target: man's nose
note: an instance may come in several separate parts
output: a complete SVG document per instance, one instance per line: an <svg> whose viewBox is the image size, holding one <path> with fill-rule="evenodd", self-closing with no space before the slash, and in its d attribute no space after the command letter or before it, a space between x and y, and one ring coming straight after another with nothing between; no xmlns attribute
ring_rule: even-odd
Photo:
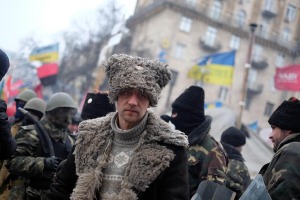
<svg viewBox="0 0 300 200"><path fill-rule="evenodd" d="M273 137L273 130L269 135L269 139L272 139Z"/></svg>
<svg viewBox="0 0 300 200"><path fill-rule="evenodd" d="M130 97L128 103L131 105L137 105L138 103L138 98L136 93L133 93Z"/></svg>

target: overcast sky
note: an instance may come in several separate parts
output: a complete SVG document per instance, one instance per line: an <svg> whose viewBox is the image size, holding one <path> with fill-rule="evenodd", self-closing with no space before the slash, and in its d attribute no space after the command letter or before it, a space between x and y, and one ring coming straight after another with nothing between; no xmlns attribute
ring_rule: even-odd
<svg viewBox="0 0 300 200"><path fill-rule="evenodd" d="M96 12L97 8L103 6L107 0L0 0L0 48L9 51L15 52L19 50L20 40L30 36L32 36L42 43L46 43L53 38L53 36L68 29L75 21L85 20L89 18L91 14ZM135 6L136 0L117 0L123 7L127 14L127 17L133 14Z"/></svg>

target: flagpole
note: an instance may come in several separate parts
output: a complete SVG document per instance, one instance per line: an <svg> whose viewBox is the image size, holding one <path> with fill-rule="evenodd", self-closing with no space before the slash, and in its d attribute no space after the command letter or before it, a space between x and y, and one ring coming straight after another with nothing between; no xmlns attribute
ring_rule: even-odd
<svg viewBox="0 0 300 200"><path fill-rule="evenodd" d="M255 30L257 26L257 24L251 23L250 26L250 39L247 56L245 65L245 69L243 81L242 90L242 94L240 104L240 110L239 115L237 119L237 127L240 128L241 128L242 122L242 117L246 99L247 95L247 89L248 77L249 71L251 67L251 63L252 51L253 44L255 40Z"/></svg>

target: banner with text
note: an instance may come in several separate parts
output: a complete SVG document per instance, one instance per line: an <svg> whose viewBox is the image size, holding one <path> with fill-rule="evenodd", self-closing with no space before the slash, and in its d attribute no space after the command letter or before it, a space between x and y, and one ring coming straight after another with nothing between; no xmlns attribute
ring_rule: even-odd
<svg viewBox="0 0 300 200"><path fill-rule="evenodd" d="M296 91L300 91L300 65L298 64L294 64L296 65L292 65L284 67L276 68L276 72L274 80L275 84L275 88L278 90Z"/></svg>

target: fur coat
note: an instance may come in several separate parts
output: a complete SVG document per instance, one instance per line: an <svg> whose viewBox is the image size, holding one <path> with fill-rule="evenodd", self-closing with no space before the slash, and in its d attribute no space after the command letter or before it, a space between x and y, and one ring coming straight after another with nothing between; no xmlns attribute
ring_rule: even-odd
<svg viewBox="0 0 300 200"><path fill-rule="evenodd" d="M119 195L114 197L115 200L133 200L140 199L144 200L167 199L173 200L180 199L188 199L188 167L186 149L188 145L187 137L181 132L172 130L169 125L149 111L149 115L146 128L143 132L137 148L133 154L125 172L123 180L121 184L122 189ZM42 199L54 199L91 200L96 199L96 195L102 184L103 170L107 165L108 158L112 142L113 133L110 126L111 119L113 115L112 113L105 117L84 121L80 124L78 137L73 154L70 154L67 161L57 175L56 180L51 186L49 193Z"/></svg>

